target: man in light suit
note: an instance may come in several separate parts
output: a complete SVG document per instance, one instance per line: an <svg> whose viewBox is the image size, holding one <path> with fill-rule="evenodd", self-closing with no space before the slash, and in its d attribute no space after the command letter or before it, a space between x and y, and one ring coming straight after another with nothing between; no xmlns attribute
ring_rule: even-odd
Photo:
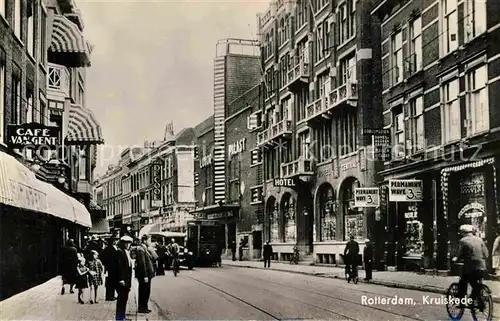
<svg viewBox="0 0 500 321"><path fill-rule="evenodd" d="M137 247L136 256L136 267L135 274L138 281L138 313L150 313L151 311L148 307L149 300L151 291L151 281L154 276L154 272L153 257L149 250L150 244L150 239L148 235L141 236L141 244Z"/></svg>
<svg viewBox="0 0 500 321"><path fill-rule="evenodd" d="M115 264L116 270L116 282L115 287L118 294L116 302L116 320L122 321L126 320L126 308L131 287L132 281L132 272L133 268L132 266L133 262L130 255L129 249L133 239L128 236L123 236L120 240L119 247L115 255L116 260Z"/></svg>

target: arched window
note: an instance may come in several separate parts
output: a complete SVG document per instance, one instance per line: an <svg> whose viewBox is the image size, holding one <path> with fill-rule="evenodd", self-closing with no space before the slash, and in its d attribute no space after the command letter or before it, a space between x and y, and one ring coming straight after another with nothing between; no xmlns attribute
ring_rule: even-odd
<svg viewBox="0 0 500 321"><path fill-rule="evenodd" d="M363 213L359 209L354 207L354 189L360 186L359 180L352 178L346 181L342 184L343 188L341 194L342 192L342 203L344 218L344 239L347 240L352 234L356 240L363 240L364 230L364 217Z"/></svg>
<svg viewBox="0 0 500 321"><path fill-rule="evenodd" d="M290 242L296 242L296 224L295 215L296 211L295 204L295 200L289 194L288 198L285 198L283 204L283 232L284 230L283 236L283 240L285 243Z"/></svg>
<svg viewBox="0 0 500 321"><path fill-rule="evenodd" d="M278 205L274 199L268 201L268 207L267 211L268 215L269 237L269 241L272 242L279 242L279 214L278 216L279 210Z"/></svg>
<svg viewBox="0 0 500 321"><path fill-rule="evenodd" d="M265 38L264 51L264 58L267 59L269 55L269 45L270 37L269 33L267 33Z"/></svg>
<svg viewBox="0 0 500 321"><path fill-rule="evenodd" d="M321 228L320 235L320 241L326 241L335 240L336 234L337 222L336 217L337 213L335 196L334 191L331 185L326 184L321 187L318 195L319 199L320 223Z"/></svg>
<svg viewBox="0 0 500 321"><path fill-rule="evenodd" d="M274 29L271 29L269 39L269 44L268 55L269 57L273 55L274 51Z"/></svg>

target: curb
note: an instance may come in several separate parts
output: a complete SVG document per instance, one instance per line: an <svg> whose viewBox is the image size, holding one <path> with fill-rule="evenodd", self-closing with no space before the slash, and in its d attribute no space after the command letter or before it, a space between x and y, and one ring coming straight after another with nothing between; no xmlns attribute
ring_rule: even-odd
<svg viewBox="0 0 500 321"><path fill-rule="evenodd" d="M360 283L372 284L379 285L387 287L420 291L422 291L439 294L447 294L447 289L440 288L431 286L422 286L409 284L405 284L387 281L373 280L367 282L363 280L359 280ZM306 275L324 278L335 279L343 279L343 276L335 275L331 275L323 273L318 273L308 272L289 270L277 268L270 268L270 270L297 274ZM264 269L263 267L249 266L246 265L230 264L225 263L226 266L230 266L243 268L260 269ZM493 301L496 303L500 303L500 297L496 296L493 296Z"/></svg>

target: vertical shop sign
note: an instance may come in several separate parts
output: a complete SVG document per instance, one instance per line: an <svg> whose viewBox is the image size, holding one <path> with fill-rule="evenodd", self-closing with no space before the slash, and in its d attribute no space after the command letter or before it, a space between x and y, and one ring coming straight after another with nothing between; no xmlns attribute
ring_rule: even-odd
<svg viewBox="0 0 500 321"><path fill-rule="evenodd" d="M162 162L158 160L153 163L153 194L152 207L156 208L162 206L161 189L161 178L162 166Z"/></svg>

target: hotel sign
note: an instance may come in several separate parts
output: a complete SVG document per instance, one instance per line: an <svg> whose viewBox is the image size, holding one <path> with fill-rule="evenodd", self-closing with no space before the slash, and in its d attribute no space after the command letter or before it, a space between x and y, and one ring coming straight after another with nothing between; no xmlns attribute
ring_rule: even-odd
<svg viewBox="0 0 500 321"><path fill-rule="evenodd" d="M229 145L228 148L228 157L230 158L234 155L238 154L246 150L246 138L244 138L240 140Z"/></svg>
<svg viewBox="0 0 500 321"><path fill-rule="evenodd" d="M275 187L291 187L291 188L296 186L296 181L292 178L274 178L274 179L273 183Z"/></svg>
<svg viewBox="0 0 500 321"><path fill-rule="evenodd" d="M32 122L32 123L17 125L8 125L7 132L9 146L14 149L21 149L28 146L35 147L45 146L50 147L57 147L59 144L60 127L46 126L42 124Z"/></svg>
<svg viewBox="0 0 500 321"><path fill-rule="evenodd" d="M389 180L389 201L394 202L418 202L422 201L422 196L423 184L422 180Z"/></svg>
<svg viewBox="0 0 500 321"><path fill-rule="evenodd" d="M354 192L355 200L355 207L377 207L380 205L379 190L378 188L355 188Z"/></svg>

